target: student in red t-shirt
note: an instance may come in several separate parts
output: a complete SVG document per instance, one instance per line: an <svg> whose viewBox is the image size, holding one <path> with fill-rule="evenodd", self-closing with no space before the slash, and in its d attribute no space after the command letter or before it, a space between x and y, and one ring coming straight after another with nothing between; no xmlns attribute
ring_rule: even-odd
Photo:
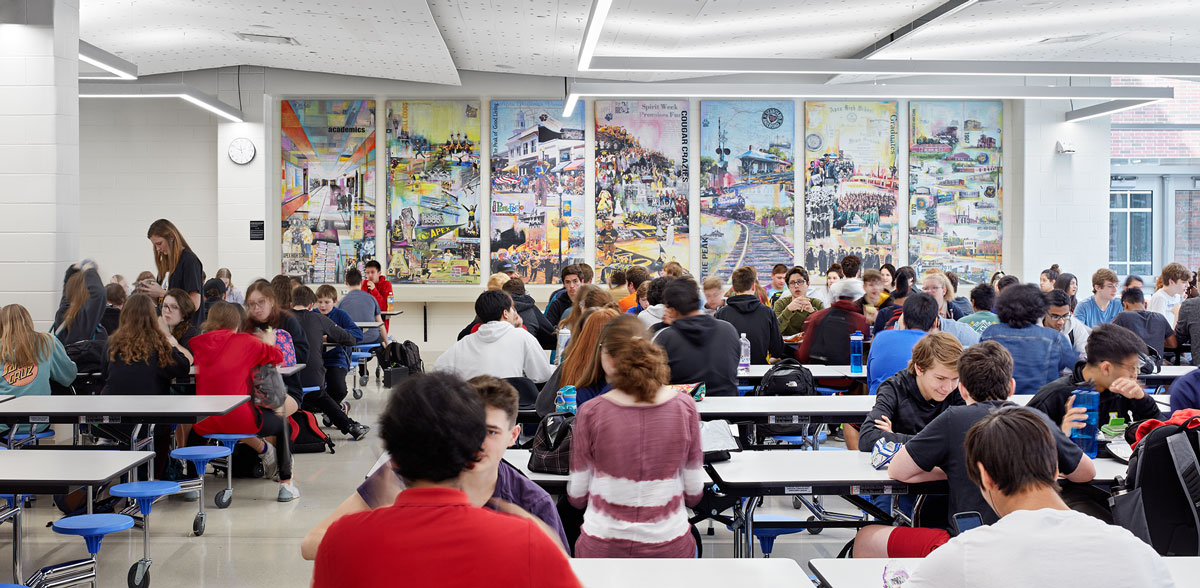
<svg viewBox="0 0 1200 588"><path fill-rule="evenodd" d="M383 274L381 264L375 260L371 260L365 263L364 274L365 280L361 288L375 298L378 303L381 310L385 312L389 310L388 298L392 295L393 289L392 285ZM383 322L386 330L389 325L389 321L386 317Z"/></svg>
<svg viewBox="0 0 1200 588"><path fill-rule="evenodd" d="M451 588L483 585L580 588L555 532L531 514L509 503L492 499L499 512L474 507L463 490L461 476L470 465L480 459L481 447L488 432L483 399L466 383L452 374L434 374L409 376L395 389L380 422L380 435L392 459L391 465L408 488L399 494L393 506L346 515L332 524L318 548L312 584L314 588L391 585L402 579L405 585Z"/></svg>

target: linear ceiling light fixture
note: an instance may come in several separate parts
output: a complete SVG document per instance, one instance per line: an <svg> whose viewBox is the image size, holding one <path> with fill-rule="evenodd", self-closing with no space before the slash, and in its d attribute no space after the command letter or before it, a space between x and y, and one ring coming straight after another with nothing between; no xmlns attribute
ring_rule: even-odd
<svg viewBox="0 0 1200 588"><path fill-rule="evenodd" d="M1127 110L1133 109L1159 101L1152 99L1141 100L1135 99L1127 100L1114 100L1070 111L1065 114L1065 120L1069 122L1078 122L1102 116L1110 115Z"/></svg>
<svg viewBox="0 0 1200 588"><path fill-rule="evenodd" d="M869 59L904 38L909 37L938 21L943 20L977 3L979 0L948 0L930 11L878 40L851 57L851 59Z"/></svg>
<svg viewBox="0 0 1200 588"><path fill-rule="evenodd" d="M583 42L580 47L578 69L585 72L589 69L604 23L611 8L612 0L593 0L592 10L586 27Z"/></svg>
<svg viewBox="0 0 1200 588"><path fill-rule="evenodd" d="M181 83L157 83L125 84L92 82L79 84L79 98L124 98L129 99L152 98L179 98L233 122L244 122L245 118L241 110L232 107L212 96L202 92L187 84Z"/></svg>
<svg viewBox="0 0 1200 588"><path fill-rule="evenodd" d="M113 74L112 76L80 76L79 80L136 80L138 76L138 69L136 65L100 48L80 40L78 57L80 61L88 64Z"/></svg>

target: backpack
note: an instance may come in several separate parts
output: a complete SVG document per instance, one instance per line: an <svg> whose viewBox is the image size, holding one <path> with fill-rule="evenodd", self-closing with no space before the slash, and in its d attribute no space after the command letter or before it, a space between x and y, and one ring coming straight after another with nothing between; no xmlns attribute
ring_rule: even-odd
<svg viewBox="0 0 1200 588"><path fill-rule="evenodd" d="M571 447L575 414L567 412L557 412L545 416L540 422L533 439L528 466L530 471L553 474L564 475L569 473Z"/></svg>
<svg viewBox="0 0 1200 588"><path fill-rule="evenodd" d="M404 343L392 342L379 348L377 352L380 366L384 373L384 386L390 388L400 379L406 376L424 372L419 346L407 339Z"/></svg>
<svg viewBox="0 0 1200 588"><path fill-rule="evenodd" d="M756 396L809 396L817 394L811 371L794 359L787 358L781 360L769 368L758 385L750 394ZM760 437L807 435L809 426L804 424L764 424L751 427L740 427L744 444L757 445ZM752 428L756 432L753 439L748 434Z"/></svg>
<svg viewBox="0 0 1200 588"><path fill-rule="evenodd" d="M292 453L324 453L327 448L330 453L335 453L335 444L330 438L319 426L313 413L301 409L289 416L289 440Z"/></svg>
<svg viewBox="0 0 1200 588"><path fill-rule="evenodd" d="M286 387L278 370L274 365L263 365L255 368L251 374L251 396L254 404L269 410L273 410L283 405L287 396Z"/></svg>
<svg viewBox="0 0 1200 588"><path fill-rule="evenodd" d="M850 363L850 344L849 335L856 330L849 321L850 312L840 308L831 307L829 314L820 323L821 328L807 331L805 337L814 339L809 351L809 362L814 364L833 365L844 365Z"/></svg>
<svg viewBox="0 0 1200 588"><path fill-rule="evenodd" d="M1197 459L1200 433L1200 415L1179 424L1163 424L1147 433L1137 444L1130 459L1124 485L1108 500L1112 507L1114 523L1127 529L1165 556L1200 556L1200 464Z"/></svg>
<svg viewBox="0 0 1200 588"><path fill-rule="evenodd" d="M295 366L297 362L293 339L288 331L281 329L275 329L276 345L282 353L284 358L282 365L283 367Z"/></svg>
<svg viewBox="0 0 1200 588"><path fill-rule="evenodd" d="M244 443L239 443L234 446L232 457L231 473L234 478L262 478L264 474L262 463L259 458L259 453Z"/></svg>

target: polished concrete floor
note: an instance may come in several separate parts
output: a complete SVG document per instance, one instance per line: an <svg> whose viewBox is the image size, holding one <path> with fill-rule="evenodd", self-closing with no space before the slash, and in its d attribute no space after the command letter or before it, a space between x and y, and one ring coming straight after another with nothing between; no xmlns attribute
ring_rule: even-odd
<svg viewBox="0 0 1200 588"><path fill-rule="evenodd" d="M207 524L205 534L196 538L190 531L198 505L173 497L156 504L152 512L151 585L160 587L191 586L199 587L308 586L313 566L300 558L299 547L302 536L350 494L383 451L374 430L363 441L352 441L331 429L337 453L296 455L295 476L302 498L290 503L276 503L278 483L254 479L235 479L233 505L223 510L213 507L213 493L225 487L225 479L207 476L206 497ZM45 565L86 557L82 539L54 534L46 525L61 516L48 497L41 497L25 515L25 574ZM128 570L142 556L142 536L140 528L107 536L100 554L100 587L124 587ZM807 561L812 558L833 557L854 534L848 529L828 529L816 536L805 533L786 535L776 541L773 556L793 558L808 572ZM351 418L373 425L383 404L383 391L372 381L361 401L352 401ZM732 557L732 533L718 525L713 536L703 536L704 557ZM807 518L807 511L791 509L790 498L768 498L760 512ZM9 561L12 532L7 525L0 527L0 563ZM0 566L0 583L10 582L11 570L7 564ZM845 503L837 499L826 502L837 511L850 512Z"/></svg>

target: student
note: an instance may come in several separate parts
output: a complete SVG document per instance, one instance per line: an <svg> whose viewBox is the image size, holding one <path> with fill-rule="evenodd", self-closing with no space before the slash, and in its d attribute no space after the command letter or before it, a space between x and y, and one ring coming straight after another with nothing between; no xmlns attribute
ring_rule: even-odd
<svg viewBox="0 0 1200 588"><path fill-rule="evenodd" d="M681 264L676 261L671 261L663 265L661 273L662 276L677 278L681 278L685 276L686 272Z"/></svg>
<svg viewBox="0 0 1200 588"><path fill-rule="evenodd" d="M553 350L557 343L555 327L543 314L532 297L527 292L524 281L518 277L513 277L504 283L501 289L510 295L526 329L536 338L543 349L548 350Z"/></svg>
<svg viewBox="0 0 1200 588"><path fill-rule="evenodd" d="M629 319L621 317L606 327L600 337L600 361L611 391L579 408L573 432L567 493L571 506L586 509L580 537L574 546L577 558L641 557L646 558L694 558L697 550L685 506L695 506L702 497L704 478L698 411L691 396L666 387L669 376L664 351L641 337L618 336L616 325ZM676 309L675 301L687 287L683 280L675 280L668 288L668 308ZM689 291L692 306L699 308L694 288Z"/></svg>
<svg viewBox="0 0 1200 588"><path fill-rule="evenodd" d="M1073 317L1070 310L1070 299L1065 291L1057 289L1053 289L1043 294L1048 306L1047 312L1042 321L1042 326L1061 332L1066 335L1073 348L1081 359L1086 358L1086 345L1091 329Z"/></svg>
<svg viewBox="0 0 1200 588"><path fill-rule="evenodd" d="M914 269L909 266L903 266L896 271L896 287L891 291L892 306L879 312L874 324L876 335L888 329L892 328L901 315L903 306L908 295L920 291L915 287L916 281L916 274Z"/></svg>
<svg viewBox="0 0 1200 588"><path fill-rule="evenodd" d="M951 303L955 296L954 289L945 274L939 271L931 273L926 273L922 280L922 291L939 301L939 315L946 318L956 321L966 315L958 308Z"/></svg>
<svg viewBox="0 0 1200 588"><path fill-rule="evenodd" d="M0 395L22 396L27 395L51 395L50 380L64 386L70 386L76 379L77 367L67 354L64 345L57 337L36 331L31 317L26 309L18 303L0 307ZM30 426L17 426L18 433L27 433ZM7 433L10 427L0 423L0 433Z"/></svg>
<svg viewBox="0 0 1200 588"><path fill-rule="evenodd" d="M1110 323L1122 309L1121 305L1115 301L1117 285L1117 276L1111 269L1102 268L1093 273L1092 280L1094 294L1093 297L1078 304L1074 312L1075 317L1089 327L1094 329L1098 325L1104 323Z"/></svg>
<svg viewBox="0 0 1200 588"><path fill-rule="evenodd" d="M563 290L558 294L553 294L545 312L545 317L554 325L558 325L569 310L578 290L583 284L580 267L574 263L562 268L560 273Z"/></svg>
<svg viewBox="0 0 1200 588"><path fill-rule="evenodd" d="M1129 275L1124 282L1122 290L1135 289L1143 290L1144 286L1144 281L1139 275Z"/></svg>
<svg viewBox="0 0 1200 588"><path fill-rule="evenodd" d="M238 289L232 284L231 277L231 271L227 268L219 268L214 277L222 281L225 286L225 295L224 300L236 304L243 305L245 301L244 293Z"/></svg>
<svg viewBox="0 0 1200 588"><path fill-rule="evenodd" d="M769 304L773 306L776 301L782 296L788 293L786 285L786 274L789 268L784 264L778 263L773 266L771 273L771 287L767 289L768 298Z"/></svg>
<svg viewBox="0 0 1200 588"><path fill-rule="evenodd" d="M391 310L389 303L393 295L393 286L383 273L382 267L379 261L372 259L365 263L363 271L363 290L374 298L381 310ZM390 320L383 320L385 329L390 328Z"/></svg>
<svg viewBox="0 0 1200 588"><path fill-rule="evenodd" d="M1045 384L1057 378L1065 370L1071 369L1079 360L1069 340L1060 332L1040 325L1048 307L1046 301L1038 287L1031 284L1018 284L1007 288L998 296L996 312L1001 322L986 329L981 337L983 341L996 341L1005 347L1013 357L1014 363L1013 375L1017 386L1017 394L1033 394Z"/></svg>
<svg viewBox="0 0 1200 588"><path fill-rule="evenodd" d="M326 370L326 391L333 400L341 405L345 413L348 409L348 405L344 403L347 393L346 379L350 366L345 347L340 346L324 350L323 360ZM352 335L356 344L362 341L363 332L346 312L336 306L338 297L337 288L326 283L317 289L317 310L330 319L333 323Z"/></svg>
<svg viewBox="0 0 1200 588"><path fill-rule="evenodd" d="M80 341L91 340L104 340L107 336L107 332L100 329L101 319L104 313L107 296L105 288L96 269L95 263L89 259L69 267L64 276L64 284L59 306L54 317L54 325L50 331L66 346Z"/></svg>
<svg viewBox="0 0 1200 588"><path fill-rule="evenodd" d="M615 270L610 274L609 281L609 291L614 303L619 303L621 299L625 297L628 293L626 286L626 272L623 270Z"/></svg>
<svg viewBox="0 0 1200 588"><path fill-rule="evenodd" d="M146 235L152 243L157 274L153 280L140 280L135 286L138 292L145 293L156 299L162 299L168 289L177 288L187 293L194 307L200 307L204 272L202 263L173 223L165 219L158 219L151 224ZM195 325L200 325L198 314L192 317Z"/></svg>
<svg viewBox="0 0 1200 588"><path fill-rule="evenodd" d="M848 279L857 278L862 264L861 259L857 256L852 254L846 256L840 261L841 273L841 279Z"/></svg>
<svg viewBox="0 0 1200 588"><path fill-rule="evenodd" d="M964 316L974 312L969 300L965 297L959 294L959 281L957 275L953 272L947 272L945 274L951 285L951 291L954 295L953 299L948 303L955 308Z"/></svg>
<svg viewBox="0 0 1200 588"><path fill-rule="evenodd" d="M649 271L643 266L633 266L626 270L626 286L629 293L618 302L621 312L625 312L630 308L637 305L637 292L642 283L650 281L651 277Z"/></svg>
<svg viewBox="0 0 1200 588"><path fill-rule="evenodd" d="M1055 281L1054 289L1061 290L1068 294L1070 301L1070 309L1073 314L1078 306L1078 301L1076 297L1078 286L1078 282L1075 275L1063 272Z"/></svg>
<svg viewBox="0 0 1200 588"><path fill-rule="evenodd" d="M274 330L270 328L252 334L242 331L243 316L238 305L222 303L213 306L202 328L203 333L193 339L192 345L197 373L196 395L249 395L252 371L256 366L283 363L283 354L277 346ZM250 401L223 415L204 418L194 426L188 444L201 444L200 436L217 433L258 435L241 441L257 451L268 479L278 472L281 484L276 500L287 503L299 497L299 490L292 484L292 459L282 412L263 409ZM254 309L261 293L255 291L255 286L266 282L260 281L252 285L247 295L248 305ZM274 444L263 441L268 437L276 439Z"/></svg>
<svg viewBox="0 0 1200 588"><path fill-rule="evenodd" d="M172 333L165 320L160 320L153 299L143 294L134 294L128 300L122 312L119 327L107 341L107 350L102 356L102 375L106 383L102 395L168 395L173 380L188 376L192 361L192 355ZM173 434L171 427L163 425L154 428L154 477L161 480L168 462ZM133 433L134 425L103 425L111 430L118 431L126 442ZM183 299L191 302L185 295Z"/></svg>
<svg viewBox="0 0 1200 588"><path fill-rule="evenodd" d="M624 312L624 314L632 315L636 317L646 310L652 305L649 302L649 289L653 280L642 282L635 293L637 298L637 304ZM670 278L670 276L664 276L662 277Z"/></svg>
<svg viewBox="0 0 1200 588"><path fill-rule="evenodd" d="M850 355L850 336L857 331L866 336L870 328L855 300L861 297L864 293L861 281L856 278L849 278L838 281L830 290L830 298L835 301L830 307L813 313L806 322L804 338L795 353L795 359L802 363L814 363L830 365L844 365L849 363Z"/></svg>
<svg viewBox="0 0 1200 588"><path fill-rule="evenodd" d="M105 292L107 304L100 319L100 325L104 327L105 331L110 335L114 333L118 326L122 307L127 299L127 291L121 284L115 283L111 283L105 286Z"/></svg>
<svg viewBox="0 0 1200 588"><path fill-rule="evenodd" d="M904 444L888 465L889 478L911 483L947 479L949 487L949 514L978 512L985 524L996 523L998 516L971 481L962 443L971 427L997 408L1014 405L1008 401L1014 389L1012 356L997 342L985 341L964 351L958 363L959 391L966 405L950 407ZM948 541L949 533L944 529L871 525L859 531L854 540L854 557L924 557ZM1044 416L1029 409L1036 416L1053 436L1058 470L1069 480L1081 483L1091 481L1095 474L1094 464L1057 426ZM1038 286L1028 285L1039 295Z"/></svg>
<svg viewBox="0 0 1200 588"><path fill-rule="evenodd" d="M880 309L886 308L892 305L891 295L885 290L885 280L882 273L873 269L863 271L863 278L864 296L857 301L869 323L873 324L877 317Z"/></svg>
<svg viewBox="0 0 1200 588"><path fill-rule="evenodd" d="M1008 288L1021 283L1020 279L1016 276L1012 275L1004 275L996 282L997 296Z"/></svg>
<svg viewBox="0 0 1200 588"><path fill-rule="evenodd" d="M813 313L825 308L825 304L821 300L807 296L809 284L809 272L804 268L796 265L785 274L785 283L790 293L780 298L774 303L773 310L776 315L782 336L791 336L803 332L807 321Z"/></svg>
<svg viewBox="0 0 1200 588"><path fill-rule="evenodd" d="M580 271L580 278L582 282L582 285L592 284L594 277L594 268L589 264L582 262L578 264Z"/></svg>
<svg viewBox="0 0 1200 588"><path fill-rule="evenodd" d="M379 305L374 297L362 291L363 277L357 269L351 268L345 272L345 281L349 291L337 304L338 308L342 309L356 322L383 322ZM362 343L385 343L387 339L386 326L381 328L369 328L363 329Z"/></svg>
<svg viewBox="0 0 1200 588"><path fill-rule="evenodd" d="M723 294L724 285L720 277L714 276L708 276L702 283L702 287L705 299L704 312L708 314L713 314L725 305L725 298Z"/></svg>
<svg viewBox="0 0 1200 588"><path fill-rule="evenodd" d="M1177 345L1190 344L1194 342L1200 342L1200 298L1191 298L1183 301L1179 306L1178 319L1175 324L1174 333L1175 331ZM1200 366L1200 352L1192 352L1191 357L1191 365Z"/></svg>
<svg viewBox="0 0 1200 588"><path fill-rule="evenodd" d="M1071 510L1058 494L1058 440L1036 415L1021 408L1005 407L983 417L967 431L964 442L964 468L976 492L999 518L998 522L954 537L920 562L904 586L908 588L961 587L1054 586L1066 582L1076 586L1175 586L1174 579L1158 553L1125 529L1108 525L1085 514Z"/></svg>
<svg viewBox="0 0 1200 588"><path fill-rule="evenodd" d="M494 273L486 280L486 290L500 290L507 281L511 279L509 275L504 273Z"/></svg>
<svg viewBox="0 0 1200 588"><path fill-rule="evenodd" d="M650 305L636 315L646 328L650 329L663 322L663 318L665 310L662 300L662 293L666 285L675 278L668 276L661 276L650 281L646 294L646 302Z"/></svg>
<svg viewBox="0 0 1200 588"><path fill-rule="evenodd" d="M663 302L666 307L664 318L671 325L654 334L652 340L665 350L670 370L670 384L705 382L708 396L735 396L737 392L737 371L740 354L739 334L732 325L701 312L694 282L684 279L671 281L664 289Z"/></svg>
<svg viewBox="0 0 1200 588"><path fill-rule="evenodd" d="M406 487L390 506L348 514L331 523L317 548L312 587L331 588L346 586L381 586L395 583L399 571L405 583L417 586L536 586L576 588L580 586L554 533L529 512L501 498L491 498L491 504L505 515L478 508L492 494L472 490L471 473L489 468L486 445L493 432L503 437L504 431L489 431L485 402L463 381L449 374L416 375L402 380L392 394L380 423L381 435L392 462L384 467L395 471Z"/></svg>
<svg viewBox="0 0 1200 588"><path fill-rule="evenodd" d="M369 431L370 427L357 422L348 417L339 403L330 396L325 389L326 371L323 360L317 360L318 352L326 342L341 345L353 345L355 340L354 336L337 325L330 319L313 308L316 303L316 294L305 285L294 289L292 295L292 311L306 336L311 358L300 373L301 386L308 388L316 387L321 389L305 394L300 405L309 412L324 414L339 431L357 441L364 437Z"/></svg>
<svg viewBox="0 0 1200 588"><path fill-rule="evenodd" d="M1169 389L1170 407L1171 414L1180 410L1191 409L1200 409L1200 370L1194 370L1174 380Z"/></svg>
<svg viewBox="0 0 1200 588"><path fill-rule="evenodd" d="M115 274L110 277L110 283L106 285L106 291L108 285L118 285L127 296L132 293L132 289L125 277L121 274Z"/></svg>
<svg viewBox="0 0 1200 588"><path fill-rule="evenodd" d="M290 309L292 306L292 302L291 298L293 289L302 285L288 276L278 274L271 279L269 283L274 295L274 299L280 308Z"/></svg>
<svg viewBox="0 0 1200 588"><path fill-rule="evenodd" d="M885 380L877 389L875 405L862 423L859 440L859 451L870 452L877 439L905 443L949 407L964 404L961 395L956 393L959 381L958 362L964 349L957 340L945 333L932 333L920 339L913 347L908 368Z"/></svg>
<svg viewBox="0 0 1200 588"><path fill-rule="evenodd" d="M563 360L540 390L536 403L536 408L540 417L554 412L557 393L563 386L574 386L576 390L576 406L580 405L610 389L599 366L599 335L605 326L621 315L616 310L609 308L593 308L583 311L582 327L578 333L573 335L565 349ZM639 328L630 336L647 336L646 330L638 321Z"/></svg>
<svg viewBox="0 0 1200 588"><path fill-rule="evenodd" d="M982 335L983 331L990 326L999 322L997 315L990 310L995 306L996 292L989 284L979 284L972 289L970 293L972 308L974 312L963 317L958 321L967 325L978 334Z"/></svg>
<svg viewBox="0 0 1200 588"><path fill-rule="evenodd" d="M192 319L196 309L191 304L191 297L181 289L171 288L162 299L161 314L162 320L175 338L187 349L192 338L200 334L200 330L193 324Z"/></svg>
<svg viewBox="0 0 1200 588"><path fill-rule="evenodd" d="M572 334L578 330L582 321L582 312L587 309L592 308L610 307L614 309L619 308L611 302L611 298L606 298L606 292L600 287L588 284L584 284L576 291L571 308L559 324L559 328L567 328Z"/></svg>
<svg viewBox="0 0 1200 588"><path fill-rule="evenodd" d="M888 263L886 263L881 266L879 271L883 274L885 282L885 288L888 292L892 292L896 286L896 280L895 280L897 271L895 265Z"/></svg>
<svg viewBox="0 0 1200 588"><path fill-rule="evenodd" d="M906 297L896 329L878 332L873 341L865 366L869 393L876 394L879 387L884 381L905 369L911 363L912 351L917 342L927 334L938 330L938 303L933 297L919 291Z"/></svg>
<svg viewBox="0 0 1200 588"><path fill-rule="evenodd" d="M225 283L221 280L216 278L208 279L204 284L203 289L204 298L199 312L206 317L208 309L217 302L225 301L227 291Z"/></svg>
<svg viewBox="0 0 1200 588"><path fill-rule="evenodd" d="M1112 323L1130 330L1140 337L1147 345L1155 350L1161 358L1165 355L1165 347L1176 347L1177 343L1173 327L1162 313L1147 310L1144 294L1139 288L1122 291L1121 300L1124 311L1118 314ZM1174 319L1177 305L1169 315Z"/></svg>
<svg viewBox="0 0 1200 588"><path fill-rule="evenodd" d="M757 281L751 268L742 266L734 271L731 278L734 295L727 300L727 305L715 314L715 318L728 322L741 334L745 334L751 345L750 363L758 365L772 363L784 357L786 352L780 332L777 318L769 306L763 305L754 293L754 285Z"/></svg>
<svg viewBox="0 0 1200 588"><path fill-rule="evenodd" d="M1117 325L1103 324L1093 329L1087 344L1087 360L1077 362L1070 373L1041 387L1027 405L1048 415L1055 422L1065 426L1064 418L1071 413L1072 392L1088 382L1100 393L1098 413L1105 424L1111 414L1130 422L1161 416L1156 402L1137 382L1139 363L1138 353L1145 349L1145 343L1133 332Z"/></svg>
<svg viewBox="0 0 1200 588"><path fill-rule="evenodd" d="M1056 280L1057 280L1060 274L1060 270L1058 264L1053 264L1050 268L1043 270L1039 275L1039 286L1042 292L1046 293L1054 289Z"/></svg>
<svg viewBox="0 0 1200 588"><path fill-rule="evenodd" d="M435 361L434 370L451 372L466 378L482 375L489 375L500 378L527 377L535 383L543 383L551 376L553 369L541 347L533 335L521 328L522 320L515 307L511 298L506 292L493 290L481 293L475 303L476 314L483 323L476 332L456 342ZM590 286L602 296L606 293Z"/></svg>
<svg viewBox="0 0 1200 588"><path fill-rule="evenodd" d="M1159 314L1169 321L1172 328L1176 325L1180 305L1184 299L1184 294L1193 275L1182 263L1172 262L1165 266L1160 275L1162 286L1154 292L1147 306L1147 310Z"/></svg>
<svg viewBox="0 0 1200 588"><path fill-rule="evenodd" d="M827 305L832 304L833 299L830 298L829 293L831 288L840 280L844 277L840 263L833 263L826 269L826 282L824 292L824 298L823 302Z"/></svg>

